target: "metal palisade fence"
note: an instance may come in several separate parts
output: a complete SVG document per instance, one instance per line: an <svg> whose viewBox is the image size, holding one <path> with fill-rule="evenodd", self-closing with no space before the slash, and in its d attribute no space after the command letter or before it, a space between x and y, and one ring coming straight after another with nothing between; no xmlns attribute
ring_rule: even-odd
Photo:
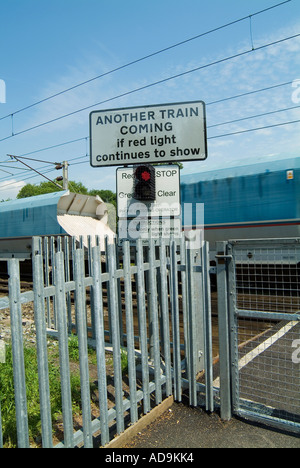
<svg viewBox="0 0 300 468"><path fill-rule="evenodd" d="M5 363L0 364L0 380L2 369L9 367L13 376L14 401L9 403L2 383L0 390L0 448L15 438L18 447L40 446L46 447L105 446L113 437L172 394L177 401L181 401L183 391L188 390L191 404L196 407L200 393L204 394L206 409L213 410L213 404L208 247L204 241L195 246L183 238L179 240L171 239L167 244L163 238L157 246L151 239L147 245L138 240L133 248L127 241L120 248L116 243L110 244L106 241L105 251L101 251L99 238L89 239L88 249L71 237L34 238L32 256L32 283L24 284L20 272L20 259L11 258L6 260L8 279L8 295L0 297L0 310L7 313L11 330L11 345L7 342L6 349L11 348L11 362L7 350ZM28 348L31 352L30 365L36 358L36 373L38 380L38 391L29 390L31 379L27 364ZM32 332L29 340L25 332L24 317L31 314ZM204 370L205 382L197 383L197 375ZM38 419L37 429L32 429L33 419ZM34 418L31 413L36 405Z"/></svg>

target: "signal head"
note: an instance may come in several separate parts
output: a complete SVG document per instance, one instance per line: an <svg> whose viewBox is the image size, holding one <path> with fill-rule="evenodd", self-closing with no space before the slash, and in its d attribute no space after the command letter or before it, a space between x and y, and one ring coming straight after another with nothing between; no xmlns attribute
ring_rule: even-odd
<svg viewBox="0 0 300 468"><path fill-rule="evenodd" d="M155 170L154 166L148 165L140 165L135 169L134 176L134 198L138 200L153 201L156 197L156 187L155 174Z"/></svg>

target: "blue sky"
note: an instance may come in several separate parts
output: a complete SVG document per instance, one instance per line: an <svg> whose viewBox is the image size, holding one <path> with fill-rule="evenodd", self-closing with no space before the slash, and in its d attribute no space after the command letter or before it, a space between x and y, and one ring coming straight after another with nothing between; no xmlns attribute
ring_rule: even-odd
<svg viewBox="0 0 300 468"><path fill-rule="evenodd" d="M217 138L213 137L255 128L267 127L300 119L300 108L282 110L300 105L300 36L268 47L260 47L300 33L300 0L294 0L258 15L253 14L277 4L280 0L156 0L149 1L128 0L1 0L1 18L0 39L1 49L0 78L6 85L5 103L0 90L0 120L0 137L0 199L14 198L24 183L38 183L43 179L32 172L21 170L22 166L14 162L8 163L7 154L24 155L42 160L48 163L26 162L52 179L60 174L47 162L69 160L70 179L80 181L90 188L115 190L115 168L92 168L89 163L89 112L93 110L199 100L207 102L208 148L208 159L204 162L185 163L183 173L186 174L258 162L275 160L300 155L299 123ZM208 34L127 67L22 111L18 111L52 95L145 56L249 15L253 16L216 32ZM199 67L202 69L119 98L114 97ZM216 104L211 102L284 83L289 84ZM214 125L280 110L281 112L214 127ZM90 108L34 129L28 129L86 107ZM76 139L80 141L46 150L49 146L60 145ZM243 52L248 52L238 58L227 59ZM112 98L112 100L94 107L95 104Z"/></svg>

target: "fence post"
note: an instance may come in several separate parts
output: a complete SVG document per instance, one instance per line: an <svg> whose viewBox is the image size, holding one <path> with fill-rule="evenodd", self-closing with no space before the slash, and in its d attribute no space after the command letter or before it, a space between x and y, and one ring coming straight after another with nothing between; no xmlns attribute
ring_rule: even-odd
<svg viewBox="0 0 300 468"><path fill-rule="evenodd" d="M80 373L82 408L84 443L85 448L93 448L91 421L90 385L89 380L88 352L87 345L87 329L86 306L86 297L84 279L84 252L83 248L80 248L75 251L74 260L74 273L76 297L76 301L75 305L77 329L79 353Z"/></svg>
<svg viewBox="0 0 300 468"><path fill-rule="evenodd" d="M182 399L181 395L182 391L181 372L181 360L180 337L179 316L178 293L178 271L177 267L176 244L176 240L172 236L170 243L170 273L171 279L170 283L171 289L170 293L171 297L171 307L173 339L173 344L174 388L174 397L176 401L181 401Z"/></svg>
<svg viewBox="0 0 300 468"><path fill-rule="evenodd" d="M189 350L188 355L188 360L187 364L189 384L189 397L191 406L197 406L197 389L196 385L197 363L198 358L195 353L197 340L197 335L195 325L196 325L195 316L195 305L194 303L195 299L194 268L194 251L190 248L190 246L186 241L187 257L187 262L186 266L187 272L188 305L187 309L188 313L187 319L188 331L187 335L188 347Z"/></svg>
<svg viewBox="0 0 300 468"><path fill-rule="evenodd" d="M107 384L106 371L105 348L104 320L102 287L101 274L101 254L99 245L92 248L93 260L92 264L93 284L93 292L94 322L96 342L97 364L98 380L99 396L100 416L101 438L101 442L104 447L109 441L109 429L107 399Z"/></svg>
<svg viewBox="0 0 300 468"><path fill-rule="evenodd" d="M144 265L143 252L143 248L142 239L137 239L136 246L137 282L138 315L139 321L140 344L142 367L142 373L143 391L144 395L143 400L144 413L148 413L150 410L149 375L148 358L147 333L146 313L145 294Z"/></svg>
<svg viewBox="0 0 300 468"><path fill-rule="evenodd" d="M60 371L61 381L61 392L64 430L64 447L69 448L74 448L73 428L72 405L70 378L69 353L68 346L68 335L65 296L64 269L64 259L63 252L58 251L55 255L55 268L56 272L55 277L56 282L55 286L56 290L56 299L55 303L57 319L58 330L59 348Z"/></svg>
<svg viewBox="0 0 300 468"><path fill-rule="evenodd" d="M55 284L56 284L56 279L55 277L56 271L54 267L55 261L55 259L54 261L56 249L55 246L56 242L54 237L52 235L50 238L50 255L52 270L52 283ZM57 310L55 306L56 297L54 295L53 300L53 312L54 310L53 319L53 326L56 331L57 329L57 323L56 310ZM52 325L48 325L50 329L51 326Z"/></svg>
<svg viewBox="0 0 300 468"><path fill-rule="evenodd" d="M136 386L136 371L135 354L134 331L132 299L132 289L130 265L130 245L129 241L123 242L123 259L124 279L125 297L126 319L127 344L128 366L128 371L130 391L130 408L131 422L134 423L138 420L137 395Z"/></svg>
<svg viewBox="0 0 300 468"><path fill-rule="evenodd" d="M205 350L205 381L206 391L205 389L206 397L206 410L212 412L214 411L213 384L213 365L212 342L212 329L211 306L211 292L210 275L209 246L208 242L203 242L202 247L202 264L203 268L204 310L204 318Z"/></svg>
<svg viewBox="0 0 300 468"><path fill-rule="evenodd" d="M93 303L94 301L94 291L92 287L90 290L90 299L91 319L91 338L95 340L95 326L94 307ZM88 247L87 251L88 259L88 268L89 276L92 276L93 261L92 250L92 239L91 234L87 236Z"/></svg>
<svg viewBox="0 0 300 468"><path fill-rule="evenodd" d="M153 357L154 366L155 388L155 392L156 404L161 403L162 399L162 393L160 377L160 348L159 335L158 314L157 291L157 279L155 263L155 248L154 239L150 237L149 242L149 288L151 292L150 301L150 319L152 335Z"/></svg>
<svg viewBox="0 0 300 468"><path fill-rule="evenodd" d="M15 259L10 259L8 262L8 272L9 278L8 282L9 288L9 296L10 310L12 343L13 365L14 382L17 428L18 448L29 448L29 442L28 417L27 407L25 369L23 342L22 327L22 316L20 296L20 273L19 260Z"/></svg>
<svg viewBox="0 0 300 468"><path fill-rule="evenodd" d="M33 268L34 311L34 315L36 331L37 348L40 403L43 448L52 448L53 444L52 437L52 424L50 398L49 379L48 357L47 350L47 337L45 312L44 286L42 244L41 238L33 237L33 256L32 260Z"/></svg>
<svg viewBox="0 0 300 468"><path fill-rule="evenodd" d="M119 434L124 431L124 420L123 405L122 384L121 357L120 331L119 320L118 297L117 292L116 263L116 250L114 244L108 244L108 251L109 277L109 299L112 329L111 331L112 335L114 374L115 397L116 409L117 430Z"/></svg>
<svg viewBox="0 0 300 468"><path fill-rule="evenodd" d="M44 238L44 248L43 252L44 258L44 271L45 285L47 288L50 284L50 280L49 261L49 251L48 238L46 235ZM46 301L47 313L47 324L48 328L51 328L51 312L50 301L50 297L47 297Z"/></svg>
<svg viewBox="0 0 300 468"><path fill-rule="evenodd" d="M217 253L216 257L217 261L217 277L218 299L218 315L219 337L220 375L220 391L221 413L221 418L224 420L230 420L232 415L231 402L231 387L230 354L229 327L228 304L228 290L227 269L228 265L227 246L227 242L217 242Z"/></svg>
<svg viewBox="0 0 300 468"><path fill-rule="evenodd" d="M189 248L193 253L192 257L193 267L191 271L194 291L192 304L194 308L194 311L192 316L194 321L194 326L196 330L196 338L194 351L195 355L196 374L204 370L205 368L205 331L204 326L205 318L204 320L205 308L205 289L204 278L205 274L204 270L203 253L203 249L204 241L203 237L204 233L203 230L198 229L193 232L194 236L193 240L189 240Z"/></svg>
<svg viewBox="0 0 300 468"><path fill-rule="evenodd" d="M160 273L161 295L161 309L162 331L161 331L163 339L162 340L163 355L165 363L166 387L166 391L168 397L172 394L172 382L171 361L170 338L169 314L168 301L168 290L167 269L166 246L165 238L161 238L160 249L159 247L160 267Z"/></svg>
<svg viewBox="0 0 300 468"><path fill-rule="evenodd" d="M70 240L68 236L64 236L64 245L65 267L65 282L69 282L71 278L70 273ZM66 295L67 301L67 313L68 333L71 334L72 332L72 310L71 293L67 291Z"/></svg>

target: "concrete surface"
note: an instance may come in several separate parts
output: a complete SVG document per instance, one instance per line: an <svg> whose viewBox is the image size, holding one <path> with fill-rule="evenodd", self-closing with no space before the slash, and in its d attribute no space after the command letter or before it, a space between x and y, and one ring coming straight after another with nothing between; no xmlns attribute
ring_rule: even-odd
<svg viewBox="0 0 300 468"><path fill-rule="evenodd" d="M300 434L287 433L244 421L240 419L234 418L228 422L222 421L217 413L209 414L199 408L192 408L182 403L175 403L155 421L141 431L124 446L129 449L134 448L300 448Z"/></svg>

